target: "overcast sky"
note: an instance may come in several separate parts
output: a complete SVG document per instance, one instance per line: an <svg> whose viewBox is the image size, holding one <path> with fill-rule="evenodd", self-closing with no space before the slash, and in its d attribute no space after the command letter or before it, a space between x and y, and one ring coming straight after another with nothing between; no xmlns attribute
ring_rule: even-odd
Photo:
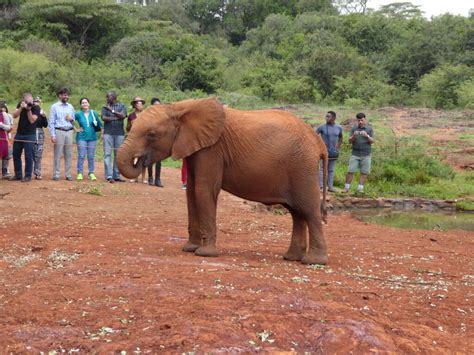
<svg viewBox="0 0 474 355"><path fill-rule="evenodd" d="M442 14L449 13L457 15L468 16L469 14L469 10L474 7L474 1L470 0L405 0L408 1L415 5L420 5L420 9L424 12L424 16L428 18ZM380 5L384 5L396 2L405 2L402 0L368 0L367 7L377 10Z"/></svg>

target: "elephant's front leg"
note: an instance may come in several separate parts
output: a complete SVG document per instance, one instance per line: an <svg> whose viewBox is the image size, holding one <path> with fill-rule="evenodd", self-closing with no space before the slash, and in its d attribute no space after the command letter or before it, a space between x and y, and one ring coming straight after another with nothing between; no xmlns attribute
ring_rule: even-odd
<svg viewBox="0 0 474 355"><path fill-rule="evenodd" d="M196 191L196 206L198 213L200 238L202 243L202 246L195 250L195 254L199 256L212 257L218 256L218 252L216 246L216 211L217 199L219 191L215 191L215 188L210 189L206 188L198 188Z"/></svg>
<svg viewBox="0 0 474 355"><path fill-rule="evenodd" d="M214 257L219 255L216 246L216 213L218 196L221 189L223 170L223 162L214 153L212 147L201 151L192 156L191 164L193 172L193 182L195 202L194 206L196 210L201 246L195 250L195 254L199 256Z"/></svg>
<svg viewBox="0 0 474 355"><path fill-rule="evenodd" d="M186 191L188 214L188 232L189 238L187 242L183 247L182 250L186 252L195 252L198 248L202 246L199 224L199 220L196 205L196 200L194 182L194 178L193 174L189 170L189 164L188 166L187 187Z"/></svg>

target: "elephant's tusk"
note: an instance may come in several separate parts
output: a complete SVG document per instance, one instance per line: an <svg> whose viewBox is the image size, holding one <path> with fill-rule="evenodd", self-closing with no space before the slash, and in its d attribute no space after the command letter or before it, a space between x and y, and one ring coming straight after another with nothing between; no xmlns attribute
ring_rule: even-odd
<svg viewBox="0 0 474 355"><path fill-rule="evenodd" d="M136 166L139 160L139 159L140 158L136 157L135 156L133 165Z"/></svg>

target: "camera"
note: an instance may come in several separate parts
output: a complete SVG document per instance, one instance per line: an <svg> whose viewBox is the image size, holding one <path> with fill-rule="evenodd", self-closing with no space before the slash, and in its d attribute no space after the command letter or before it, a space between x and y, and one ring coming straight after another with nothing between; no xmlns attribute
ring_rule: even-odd
<svg viewBox="0 0 474 355"><path fill-rule="evenodd" d="M31 108L32 106L33 108L34 104L33 102L29 102L25 105L27 105L27 107Z"/></svg>

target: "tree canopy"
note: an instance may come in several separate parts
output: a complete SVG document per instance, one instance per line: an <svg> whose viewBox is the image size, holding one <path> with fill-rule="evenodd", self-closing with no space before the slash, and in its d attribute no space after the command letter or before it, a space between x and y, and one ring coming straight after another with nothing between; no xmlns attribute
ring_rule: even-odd
<svg viewBox="0 0 474 355"><path fill-rule="evenodd" d="M16 95L22 89L29 90L16 65L21 62L32 72L47 76L40 87L52 95L55 86L69 84L85 90L101 90L105 87L121 87L130 92L137 89L191 91L206 93L236 92L269 100L300 102L321 100L379 105L386 104L423 104L435 107L459 107L471 105L474 55L474 18L446 14L429 19L424 18L418 7L408 2L388 4L375 11L367 9L367 1L350 0L149 0L143 1L121 0L11 0L1 2L0 41L3 77L13 84L2 83L0 96Z"/></svg>

